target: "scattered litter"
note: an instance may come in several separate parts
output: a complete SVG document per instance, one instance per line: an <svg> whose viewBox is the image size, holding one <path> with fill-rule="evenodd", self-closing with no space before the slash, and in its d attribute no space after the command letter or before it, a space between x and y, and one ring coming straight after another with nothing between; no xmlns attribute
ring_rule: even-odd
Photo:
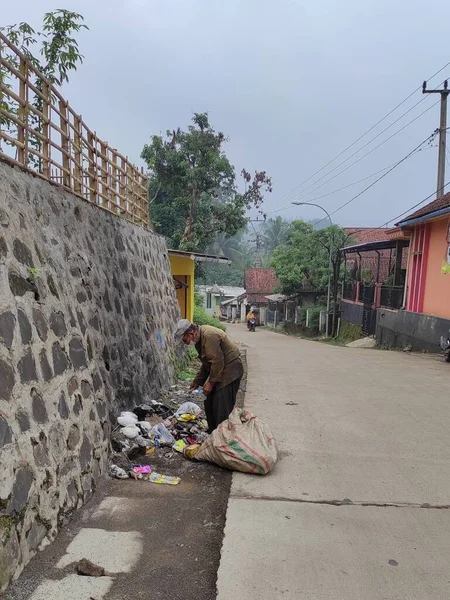
<svg viewBox="0 0 450 600"><path fill-rule="evenodd" d="M145 435L146 434L150 433L151 430L154 425L158 423L156 423L152 424L151 422L147 421L142 421L137 423L137 427L141 430L141 433Z"/></svg>
<svg viewBox="0 0 450 600"><path fill-rule="evenodd" d="M185 422L192 422L197 420L197 419L196 415L192 414L181 414L177 416L177 421L182 423Z"/></svg>
<svg viewBox="0 0 450 600"><path fill-rule="evenodd" d="M235 408L231 413L229 418L221 424L203 443L195 457L196 460L212 462L222 467L247 473L265 474L271 471L277 462L277 449L275 439L268 426L261 421L257 416L245 409Z"/></svg>
<svg viewBox="0 0 450 600"><path fill-rule="evenodd" d="M185 457L186 458L190 460L194 459L194 458L200 450L201 446L200 444L194 444L184 448L183 453Z"/></svg>
<svg viewBox="0 0 450 600"><path fill-rule="evenodd" d="M155 437L159 441L159 445L166 445L171 446L175 443L175 439L166 426L162 422L151 429L151 435Z"/></svg>
<svg viewBox="0 0 450 600"><path fill-rule="evenodd" d="M180 483L181 479L180 477L176 477L164 475L157 473L152 473L148 476L148 480L152 483L159 484L173 485L177 485Z"/></svg>
<svg viewBox="0 0 450 600"><path fill-rule="evenodd" d="M193 402L186 402L182 404L181 404L175 414L176 416L187 415L195 415L196 417L202 413L202 409L196 404Z"/></svg>
<svg viewBox="0 0 450 600"><path fill-rule="evenodd" d="M152 469L150 465L136 465L138 466L134 466L132 470L134 473L141 474L150 474L152 471Z"/></svg>
<svg viewBox="0 0 450 600"><path fill-rule="evenodd" d="M110 477L118 479L128 479L129 477L128 473L123 469L122 468L117 466L117 465L112 464L109 468L109 473Z"/></svg>
<svg viewBox="0 0 450 600"><path fill-rule="evenodd" d="M122 434L129 439L133 439L137 437L140 433L140 431L137 426L132 425L134 426L127 426L122 428Z"/></svg>
<svg viewBox="0 0 450 600"><path fill-rule="evenodd" d="M77 574L84 576L93 577L102 577L106 575L104 568L96 565L87 559L83 557L77 564L76 571L77 569Z"/></svg>
<svg viewBox="0 0 450 600"><path fill-rule="evenodd" d="M180 453L183 453L183 451L188 445L187 441L180 439L175 442L172 447L174 450Z"/></svg>
<svg viewBox="0 0 450 600"><path fill-rule="evenodd" d="M207 431L208 427L202 407L203 397L199 396L198 404L189 399L188 384L177 386L162 396L168 402L147 399L145 403L135 407L132 412L123 410L117 420L118 425L111 434L111 446L114 453L109 471L111 477L119 479L131 479L159 484L176 485L182 480L178 477L152 472L156 469L164 471L161 460L174 461L166 464L176 465L176 453L181 454L189 460L199 451L200 445L208 439ZM151 462L143 459L151 457L153 467L139 462Z"/></svg>

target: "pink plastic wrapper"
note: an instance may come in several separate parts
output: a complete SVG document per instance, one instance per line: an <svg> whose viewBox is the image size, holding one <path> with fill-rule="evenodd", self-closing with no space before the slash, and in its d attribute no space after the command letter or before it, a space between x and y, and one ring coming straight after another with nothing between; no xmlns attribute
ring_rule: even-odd
<svg viewBox="0 0 450 600"><path fill-rule="evenodd" d="M149 474L153 471L152 470L150 465L144 465L142 466L136 466L132 469L134 473L139 474Z"/></svg>

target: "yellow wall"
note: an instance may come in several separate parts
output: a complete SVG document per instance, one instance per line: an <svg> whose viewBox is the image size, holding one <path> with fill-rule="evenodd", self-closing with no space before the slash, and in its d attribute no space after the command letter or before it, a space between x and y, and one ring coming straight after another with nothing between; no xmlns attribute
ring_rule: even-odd
<svg viewBox="0 0 450 600"><path fill-rule="evenodd" d="M195 284L194 279L194 275L195 261L189 257L173 255L172 256L169 251L169 257L171 268L172 276L178 276L181 281L186 282L189 287L186 290L185 288L176 290L177 297L180 308L181 317L193 321L194 303L194 288Z"/></svg>
<svg viewBox="0 0 450 600"><path fill-rule="evenodd" d="M445 318L450 318L450 274L445 274L441 272L442 264L447 252L447 230L449 223L448 216L430 223L430 228L428 252L426 271L425 288L423 307L423 313L437 316Z"/></svg>

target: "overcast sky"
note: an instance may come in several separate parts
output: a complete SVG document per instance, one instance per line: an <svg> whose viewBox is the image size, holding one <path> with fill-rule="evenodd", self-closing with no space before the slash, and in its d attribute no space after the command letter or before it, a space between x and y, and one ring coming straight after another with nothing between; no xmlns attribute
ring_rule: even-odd
<svg viewBox="0 0 450 600"><path fill-rule="evenodd" d="M72 0L63 7L82 13L90 30L79 35L79 43L86 60L64 89L64 96L98 135L140 164L140 151L151 135L188 124L193 112L208 111L213 126L231 138L226 151L237 170L265 170L272 176L274 192L266 201L268 216L316 218L321 215L317 208L291 207L290 200L310 201L368 176L400 160L438 127L439 110L436 106L380 148L325 185L314 190L436 102L439 97L431 95L360 153L315 185L306 189L423 98L420 91L356 146L306 184L300 184L337 155L450 60L448 37L450 5L442 0L346 0L340 3L327 0ZM344 209L332 216L338 224L353 226L377 226L389 220L432 193L436 186L437 147L424 148ZM25 20L38 29L43 13L59 7L54 0L24 0L15 3L3 1L0 13L1 26ZM375 177L316 201L332 212L373 181ZM450 72L449 66L429 84L439 85Z"/></svg>

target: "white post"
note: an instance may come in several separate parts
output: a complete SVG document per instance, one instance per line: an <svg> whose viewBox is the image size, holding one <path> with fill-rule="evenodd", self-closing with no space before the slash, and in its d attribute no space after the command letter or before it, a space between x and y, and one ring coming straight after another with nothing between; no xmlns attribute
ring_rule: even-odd
<svg viewBox="0 0 450 600"><path fill-rule="evenodd" d="M274 313L274 328L276 328L277 324L277 310L275 310Z"/></svg>
<svg viewBox="0 0 450 600"><path fill-rule="evenodd" d="M306 328L310 327L309 326L309 309L307 309L306 312Z"/></svg>

